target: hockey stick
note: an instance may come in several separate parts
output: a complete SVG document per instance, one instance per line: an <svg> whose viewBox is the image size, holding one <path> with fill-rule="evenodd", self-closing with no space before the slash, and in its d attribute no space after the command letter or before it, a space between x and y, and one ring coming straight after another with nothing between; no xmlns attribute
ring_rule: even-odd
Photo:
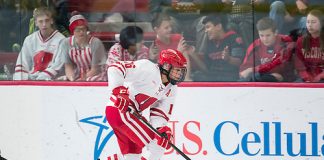
<svg viewBox="0 0 324 160"><path fill-rule="evenodd" d="M133 110L129 108L128 107L128 111L142 122L145 124L152 130L157 134L162 137L166 138L168 137L164 134L162 134L150 124L145 120L142 117L142 116L137 113ZM187 160L192 160L189 157L178 148L173 144L169 141L170 146L174 149Z"/></svg>

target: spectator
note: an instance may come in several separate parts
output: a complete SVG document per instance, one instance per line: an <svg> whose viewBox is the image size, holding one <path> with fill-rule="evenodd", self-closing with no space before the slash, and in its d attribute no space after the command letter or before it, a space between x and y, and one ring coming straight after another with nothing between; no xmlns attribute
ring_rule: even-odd
<svg viewBox="0 0 324 160"><path fill-rule="evenodd" d="M143 31L140 27L136 26L128 26L121 30L119 39L120 41L116 43L112 46L108 52L108 58L106 64L109 65L116 62L117 61L133 61L141 59L149 59L149 50L143 43Z"/></svg>
<svg viewBox="0 0 324 160"><path fill-rule="evenodd" d="M248 47L246 55L242 64L240 68L240 76L243 81L263 81L270 82L289 81L293 81L293 72L292 63L291 59L294 46L293 40L288 36L282 35L277 34L276 24L271 18L266 17L258 21L257 26L256 25L260 38L256 40Z"/></svg>
<svg viewBox="0 0 324 160"><path fill-rule="evenodd" d="M150 47L150 58L153 62L157 62L158 56L161 50L172 49L182 52L188 61L187 67L188 71L186 75L185 81L191 81L190 74L190 66L189 55L193 53L194 51L194 47L189 45L182 35L180 34L172 34L172 22L171 17L166 14L157 14L157 16L153 19L152 23L152 27L156 34L156 38L153 42Z"/></svg>
<svg viewBox="0 0 324 160"><path fill-rule="evenodd" d="M72 34L70 37L66 38L61 42L57 52L56 56L53 61L53 64L38 76L37 79L42 80L49 80L54 78L58 73L64 64L65 68L66 80L73 81L102 81L106 79L103 77L104 65L107 58L105 53L106 53L103 43L99 39L88 34L88 23L86 19L82 15L77 12L73 12L70 20L69 29Z"/></svg>
<svg viewBox="0 0 324 160"><path fill-rule="evenodd" d="M269 5L270 1L260 0L213 0L213 2L206 2L205 5L210 7L213 6L214 11L212 12L216 12L219 16L223 15L227 17L227 26L222 26L228 30L234 30L237 34L241 36L244 43L244 45L248 45L252 43L257 37L257 33L254 28L254 22L262 17L269 14L264 14L264 12L268 12ZM202 16L202 17L198 19L198 23L193 23L197 25L195 25L196 35L195 40L196 38L196 51L201 53L206 46L208 42L208 37L204 31L204 26L202 22L205 17L206 16ZM211 5L215 3L218 5ZM249 46L243 46L246 48Z"/></svg>
<svg viewBox="0 0 324 160"><path fill-rule="evenodd" d="M185 36L191 39L195 39L194 35L190 33L192 33L192 29L195 29L200 17L201 17L200 12L202 8L200 8L206 4L210 5L216 3L218 3L214 1L216 0L149 0L149 10L152 15L154 15L163 13L168 14L171 18L173 25L173 31L178 32L178 33L182 32L187 35ZM213 12L215 12L215 8L213 8ZM213 3L209 2L213 1Z"/></svg>
<svg viewBox="0 0 324 160"><path fill-rule="evenodd" d="M39 72L45 70L50 63L54 55L59 44L59 41L65 37L62 34L53 28L53 23L54 23L51 12L48 8L44 7L34 9L33 16L35 19L35 23L39 30L26 37L24 41L22 49L20 52L16 63L15 72L13 79L16 80L34 80L38 76Z"/></svg>
<svg viewBox="0 0 324 160"><path fill-rule="evenodd" d="M296 81L307 82L324 82L324 40L323 13L318 10L313 10L308 13L307 18L307 31L305 35L301 37L299 37L297 41L296 52L295 66L299 76L299 79Z"/></svg>
<svg viewBox="0 0 324 160"><path fill-rule="evenodd" d="M68 30L69 20L68 15L68 1L66 0L49 0L51 1L45 0L41 0L41 5L49 7L52 11L55 24L55 28L65 36L69 36L70 34ZM33 23L34 19L32 17L30 20L29 31L29 33L31 33L37 30L37 27L33 25Z"/></svg>
<svg viewBox="0 0 324 160"><path fill-rule="evenodd" d="M226 25L224 18L213 14L214 15L208 15L203 21L204 27L209 39L207 46L203 50L200 54L203 58L204 62L199 58L194 58L195 62L200 66L200 71L193 75L193 81L237 81L239 77L239 66L241 63L244 56L244 51L242 39L237 33L231 30L227 31L225 27Z"/></svg>
<svg viewBox="0 0 324 160"><path fill-rule="evenodd" d="M305 15L307 11L308 6L307 5L306 0L294 0L282 1L278 0L271 3L269 17L275 21L278 28L278 32L280 33L287 34L291 32L297 31L298 33L296 34L301 34L306 27L306 19Z"/></svg>

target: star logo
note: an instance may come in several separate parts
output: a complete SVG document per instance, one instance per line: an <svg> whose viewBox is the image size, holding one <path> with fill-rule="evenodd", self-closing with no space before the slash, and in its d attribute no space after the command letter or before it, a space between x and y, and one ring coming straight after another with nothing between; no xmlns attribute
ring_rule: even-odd
<svg viewBox="0 0 324 160"><path fill-rule="evenodd" d="M82 119L78 122L80 122L92 125L98 127L98 130L95 142L94 149L94 160L100 159L99 158L105 146L110 139L114 134L113 130L110 130L109 132L110 127L109 127L105 116L92 116L94 117L90 117Z"/></svg>

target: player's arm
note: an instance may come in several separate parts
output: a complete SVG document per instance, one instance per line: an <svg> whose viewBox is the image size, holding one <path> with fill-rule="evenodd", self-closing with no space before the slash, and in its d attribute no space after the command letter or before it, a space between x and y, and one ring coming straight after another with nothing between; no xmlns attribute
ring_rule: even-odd
<svg viewBox="0 0 324 160"><path fill-rule="evenodd" d="M167 96L163 98L153 105L150 110L150 122L154 128L155 128L159 131L158 132L165 136L162 137L158 135L154 135L157 140L157 144L166 149L170 148L169 142L172 141L173 136L172 135L171 129L168 127L167 123L169 120L172 114L173 107L175 95L175 91L176 87L174 87L169 91L171 92L167 92Z"/></svg>
<svg viewBox="0 0 324 160"><path fill-rule="evenodd" d="M127 70L124 63L122 62L117 62L108 66L108 70L107 71L109 87L113 89L119 86L123 86L124 85L125 77L126 79Z"/></svg>
<svg viewBox="0 0 324 160"><path fill-rule="evenodd" d="M135 66L134 62L128 61L119 61L117 62L112 64L108 66L108 72L107 70L109 87L110 89L111 87L112 91L110 98L110 102L112 102L114 106L120 110L120 112L124 113L129 110L128 109L130 101L129 96L128 87L127 89L124 85L125 79L129 71L127 70L134 70L132 69L136 67Z"/></svg>

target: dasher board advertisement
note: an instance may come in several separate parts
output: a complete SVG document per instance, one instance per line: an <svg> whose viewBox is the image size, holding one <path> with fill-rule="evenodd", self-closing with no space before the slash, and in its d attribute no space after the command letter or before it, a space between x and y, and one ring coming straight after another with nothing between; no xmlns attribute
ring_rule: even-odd
<svg viewBox="0 0 324 160"><path fill-rule="evenodd" d="M242 86L229 87L225 86L180 86L169 125L174 134L173 144L193 160L307 160L319 160L324 158L324 88L308 87L268 87ZM105 117L105 109L108 95L106 86L68 86L0 85L1 104L0 109L0 152L1 157L11 160L31 159L36 160L95 160L99 159L104 160L116 153L120 153L116 138ZM164 153L162 160L178 160L185 159L172 148ZM143 155L147 154L144 148Z"/></svg>

